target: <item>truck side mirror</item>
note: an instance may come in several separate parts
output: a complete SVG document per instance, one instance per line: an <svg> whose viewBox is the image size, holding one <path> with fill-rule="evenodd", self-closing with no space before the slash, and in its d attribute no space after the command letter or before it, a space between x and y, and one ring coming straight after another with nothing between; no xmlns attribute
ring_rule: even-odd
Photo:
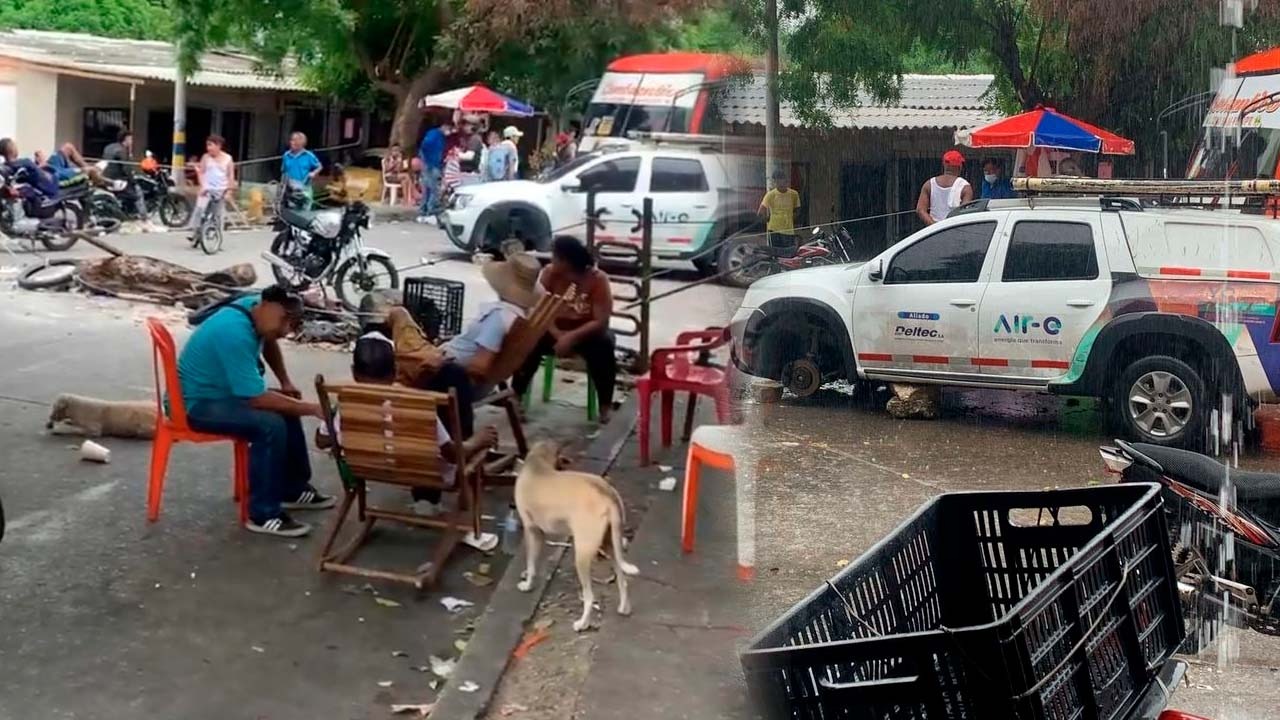
<svg viewBox="0 0 1280 720"><path fill-rule="evenodd" d="M868 266L867 275L870 280L875 281L881 281L883 278L883 262L880 258L876 258L868 262Z"/></svg>
<svg viewBox="0 0 1280 720"><path fill-rule="evenodd" d="M570 178L561 182L560 185L561 190L566 193L572 193L582 191L582 185L580 180L576 178Z"/></svg>

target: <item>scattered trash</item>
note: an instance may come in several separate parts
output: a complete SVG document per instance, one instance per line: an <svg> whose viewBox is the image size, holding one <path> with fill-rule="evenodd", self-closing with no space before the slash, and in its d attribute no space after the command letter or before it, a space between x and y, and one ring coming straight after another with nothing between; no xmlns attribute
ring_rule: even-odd
<svg viewBox="0 0 1280 720"><path fill-rule="evenodd" d="M522 659L537 645L549 638L550 634L546 628L539 628L535 627L533 631L529 632L525 636L512 652L512 658L516 660Z"/></svg>
<svg viewBox="0 0 1280 720"><path fill-rule="evenodd" d="M288 547L291 552L296 552L298 548L298 544L294 543L289 543Z"/></svg>
<svg viewBox="0 0 1280 720"><path fill-rule="evenodd" d="M411 666L410 669L414 671L422 673L426 673L430 671L430 668L427 666Z"/></svg>
<svg viewBox="0 0 1280 720"><path fill-rule="evenodd" d="M482 563L477 566L477 572L482 575L488 576L491 572L491 565L488 563Z"/></svg>
<svg viewBox="0 0 1280 720"><path fill-rule="evenodd" d="M445 659L434 655L429 657L429 661L432 673L443 679L449 678L452 674L456 667L456 660L452 659Z"/></svg>
<svg viewBox="0 0 1280 720"><path fill-rule="evenodd" d="M454 647L460 652L465 652L468 645L468 641L460 639L454 641Z"/></svg>
<svg viewBox="0 0 1280 720"><path fill-rule="evenodd" d="M366 583L360 587L360 591L370 593L368 594L378 595L378 591L371 583Z"/></svg>
<svg viewBox="0 0 1280 720"><path fill-rule="evenodd" d="M85 440L79 449L80 455L82 460L103 464L110 463L110 451L109 449L90 440Z"/></svg>
<svg viewBox="0 0 1280 720"><path fill-rule="evenodd" d="M600 435L601 430L597 430L585 436L588 439L592 439L592 440L596 438Z"/></svg>
<svg viewBox="0 0 1280 720"><path fill-rule="evenodd" d="M672 466L659 464L657 467L660 472L666 473L671 472L673 468Z"/></svg>
<svg viewBox="0 0 1280 720"><path fill-rule="evenodd" d="M546 630L550 628L555 622L554 618L548 618L546 619L540 620L534 624L534 628L540 630Z"/></svg>
<svg viewBox="0 0 1280 720"><path fill-rule="evenodd" d="M440 680L432 680L428 683L430 690L437 690L440 684Z"/></svg>
<svg viewBox="0 0 1280 720"><path fill-rule="evenodd" d="M790 441L783 441L778 444L784 447L799 447L801 443Z"/></svg>
<svg viewBox="0 0 1280 720"><path fill-rule="evenodd" d="M391 712L394 714L404 714L415 713L420 717L425 717L429 715L433 709L434 703L428 703L426 704L395 704L391 705Z"/></svg>
<svg viewBox="0 0 1280 720"><path fill-rule="evenodd" d="M842 568L846 567L850 561L841 559L836 562L836 568Z"/></svg>
<svg viewBox="0 0 1280 720"><path fill-rule="evenodd" d="M472 532L466 535L462 540L463 543L482 552L489 552L495 549L499 543L499 539L496 534L488 533L481 533L478 537Z"/></svg>
<svg viewBox="0 0 1280 720"><path fill-rule="evenodd" d="M394 657L409 657L409 653L401 650L395 650L390 654Z"/></svg>
<svg viewBox="0 0 1280 720"><path fill-rule="evenodd" d="M455 613L465 608L474 606L473 602L449 596L442 599L441 603L449 613Z"/></svg>
<svg viewBox="0 0 1280 720"><path fill-rule="evenodd" d="M492 578L479 574L468 571L463 574L464 578L477 587L483 587L493 584L493 579Z"/></svg>
<svg viewBox="0 0 1280 720"><path fill-rule="evenodd" d="M659 482L659 489L666 492L670 492L675 490L677 483L677 479L673 476L668 476Z"/></svg>
<svg viewBox="0 0 1280 720"><path fill-rule="evenodd" d="M902 473L901 475L903 479L910 479L910 475L907 473Z"/></svg>
<svg viewBox="0 0 1280 720"><path fill-rule="evenodd" d="M363 617L358 617L357 619L359 623L363 623L365 622L365 618Z"/></svg>
<svg viewBox="0 0 1280 720"><path fill-rule="evenodd" d="M472 681L466 681L457 688L462 692L469 693L473 693L479 691L479 685Z"/></svg>
<svg viewBox="0 0 1280 720"><path fill-rule="evenodd" d="M500 713L502 716L507 717L520 712L526 712L529 708L523 705L515 703L508 703L501 708Z"/></svg>
<svg viewBox="0 0 1280 720"><path fill-rule="evenodd" d="M251 646L251 648L254 652L261 653L265 653L265 649L263 647L257 646Z"/></svg>
<svg viewBox="0 0 1280 720"><path fill-rule="evenodd" d="M401 603L382 597L375 597L375 602L379 605L390 608L397 608L401 607Z"/></svg>
<svg viewBox="0 0 1280 720"><path fill-rule="evenodd" d="M191 572L190 574L190 578L194 580L196 578L196 574L195 572Z"/></svg>
<svg viewBox="0 0 1280 720"><path fill-rule="evenodd" d="M360 594L360 591L355 585L348 584L341 586L340 590L345 593L349 594L356 595Z"/></svg>
<svg viewBox="0 0 1280 720"><path fill-rule="evenodd" d="M572 547L571 543L563 541L546 541L545 544L549 546L558 547L568 548Z"/></svg>
<svg viewBox="0 0 1280 720"><path fill-rule="evenodd" d="M389 688L393 686L393 681L377 681L377 685L382 688Z"/></svg>

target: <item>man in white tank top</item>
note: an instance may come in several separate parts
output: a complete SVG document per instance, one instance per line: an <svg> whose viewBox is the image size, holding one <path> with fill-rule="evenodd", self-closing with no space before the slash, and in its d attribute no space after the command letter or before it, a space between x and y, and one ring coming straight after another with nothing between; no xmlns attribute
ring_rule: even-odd
<svg viewBox="0 0 1280 720"><path fill-rule="evenodd" d="M926 227L946 218L952 210L973 200L973 189L969 182L960 176L965 161L961 153L955 150L949 150L943 156L943 174L932 178L923 185L917 202L916 213Z"/></svg>

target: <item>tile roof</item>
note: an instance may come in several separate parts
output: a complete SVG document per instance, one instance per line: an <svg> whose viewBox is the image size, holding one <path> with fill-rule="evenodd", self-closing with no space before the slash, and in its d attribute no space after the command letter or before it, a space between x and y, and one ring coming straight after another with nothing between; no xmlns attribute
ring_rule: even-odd
<svg viewBox="0 0 1280 720"><path fill-rule="evenodd" d="M994 75L903 75L899 102L891 106L879 105L869 96L863 97L856 108L832 108L829 112L834 127L864 129L956 129L978 126L997 120L1002 116L990 108L986 97L994 82ZM756 75L748 82L730 82L720 98L720 110L726 122L763 125L765 121L765 86L763 75ZM781 125L788 127L805 127L790 105L784 103L780 110Z"/></svg>
<svg viewBox="0 0 1280 720"><path fill-rule="evenodd" d="M85 34L23 30L0 31L0 56L52 68L129 79L173 82L177 76L175 46L166 42L116 39ZM281 75L263 72L256 57L230 51L210 51L202 56L199 70L187 79L190 85L253 90L308 91L298 79L292 66L287 66Z"/></svg>

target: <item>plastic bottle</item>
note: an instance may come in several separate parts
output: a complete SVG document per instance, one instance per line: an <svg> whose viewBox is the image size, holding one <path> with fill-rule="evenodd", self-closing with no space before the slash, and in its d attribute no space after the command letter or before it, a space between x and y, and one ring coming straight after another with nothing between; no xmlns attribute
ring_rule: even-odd
<svg viewBox="0 0 1280 720"><path fill-rule="evenodd" d="M520 520L515 505L510 505L508 513L504 519L502 526L501 546L504 553L514 556L518 553L521 540L521 529Z"/></svg>

